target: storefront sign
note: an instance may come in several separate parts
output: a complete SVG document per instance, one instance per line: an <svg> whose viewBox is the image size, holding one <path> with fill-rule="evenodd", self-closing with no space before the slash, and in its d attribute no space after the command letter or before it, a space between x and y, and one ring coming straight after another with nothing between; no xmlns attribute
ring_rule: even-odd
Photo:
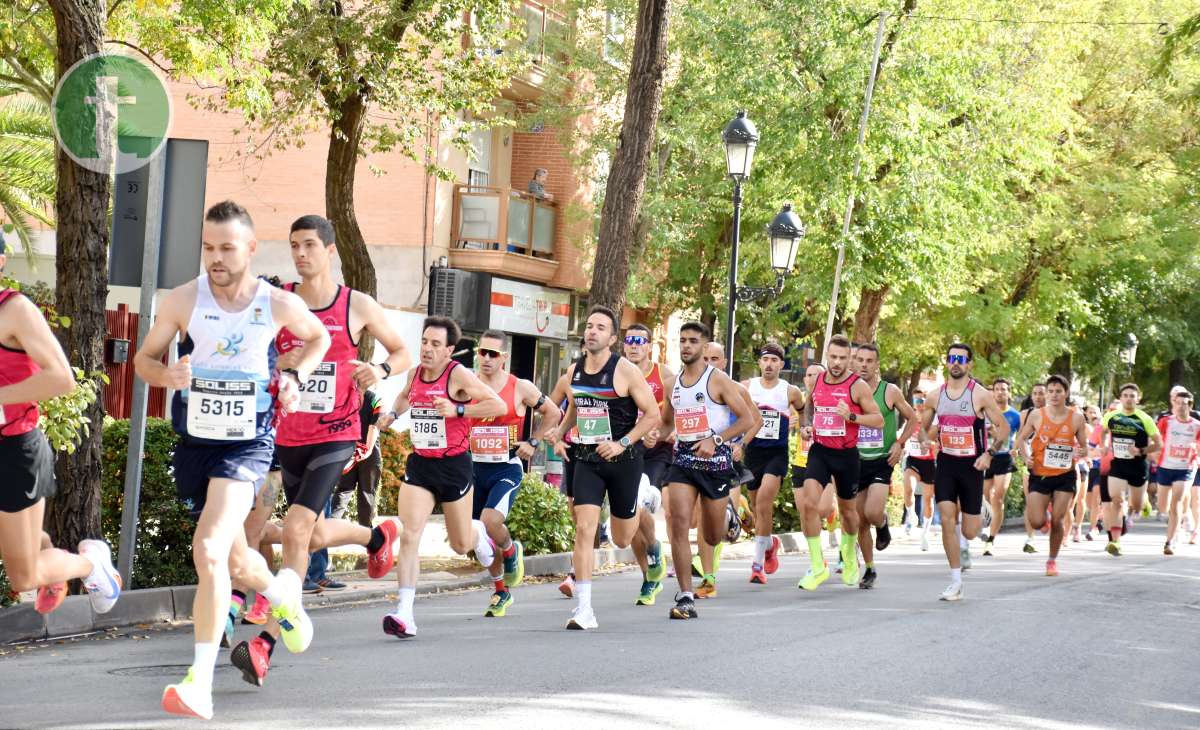
<svg viewBox="0 0 1200 730"><path fill-rule="evenodd" d="M554 289L492 276L492 283L490 313L490 327L508 332L567 340L570 309L570 293L564 290Z"/></svg>

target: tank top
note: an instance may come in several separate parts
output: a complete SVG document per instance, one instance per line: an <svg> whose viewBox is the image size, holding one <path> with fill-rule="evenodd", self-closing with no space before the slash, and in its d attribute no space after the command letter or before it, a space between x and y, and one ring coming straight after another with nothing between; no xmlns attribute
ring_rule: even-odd
<svg viewBox="0 0 1200 730"><path fill-rule="evenodd" d="M354 370L347 362L357 358L357 346L351 336L349 318L352 289L339 285L332 303L324 308L310 310L323 323L331 338L331 343L320 363L301 386L300 403L297 411L280 417L275 443L282 446L299 446L317 443L358 440L362 396L352 376ZM276 348L281 355L303 345L302 341L285 327L276 336ZM283 288L294 293L297 285L293 282Z"/></svg>
<svg viewBox="0 0 1200 730"><path fill-rule="evenodd" d="M882 379L875 389L873 397L884 418L884 424L882 428L859 426L857 448L862 459L872 460L887 457L897 438L897 414L895 408L888 408L886 402L887 382Z"/></svg>
<svg viewBox="0 0 1200 730"><path fill-rule="evenodd" d="M826 373L822 373L815 384L811 398L814 406L814 441L825 447L842 450L856 448L859 429L858 423L846 421L837 411L838 402L845 401L852 413L862 414L862 409L851 397L852 386L860 377L852 372L842 383L830 384L826 382Z"/></svg>
<svg viewBox="0 0 1200 730"><path fill-rule="evenodd" d="M1041 422L1037 431L1032 438L1032 469L1034 474L1040 477L1053 477L1072 471L1074 464L1075 439L1072 427L1074 409L1069 407L1065 420L1061 422L1052 422L1046 407L1040 408Z"/></svg>
<svg viewBox="0 0 1200 730"><path fill-rule="evenodd" d="M178 356L189 355L192 373L191 387L174 393L172 401L172 423L177 433L195 443L222 444L272 435L275 411L271 387L277 353L274 340L276 333L271 304L271 285L260 278L253 299L245 309L237 312L227 312L216 303L206 274L197 278L197 295L184 340L177 345Z"/></svg>
<svg viewBox="0 0 1200 730"><path fill-rule="evenodd" d="M727 429L733 420L728 405L716 403L708 388L714 369L711 365L707 365L704 371L694 384L688 386L684 384L685 373L679 374L673 387L671 397L676 435L674 463L682 467L706 471L726 471L732 469L732 453L729 444L723 444L717 447L712 458L704 459L693 454L696 443Z"/></svg>
<svg viewBox="0 0 1200 730"><path fill-rule="evenodd" d="M34 402L6 404L0 410L0 438L19 436L29 432L37 427L40 415L38 404ZM8 386L25 380L40 371L39 367L25 351L0 345L0 386ZM5 288L0 290L0 313L6 302L22 295L17 291Z"/></svg>
<svg viewBox="0 0 1200 730"><path fill-rule="evenodd" d="M651 370L646 376L646 381L652 392L655 400L661 411L665 398L665 389L659 363L653 363ZM653 447L645 451L646 460L670 461L673 449L672 443L660 442Z"/></svg>
<svg viewBox="0 0 1200 730"><path fill-rule="evenodd" d="M509 461L515 453L516 445L519 440L524 418L516 413L516 393L518 378L509 372L505 385L498 393L506 408L506 413L501 417L478 419L470 419L470 441L473 461L481 463L503 463Z"/></svg>
<svg viewBox="0 0 1200 730"><path fill-rule="evenodd" d="M1159 428L1163 441L1163 446L1159 459L1159 466L1166 469L1189 470L1197 464L1197 450L1200 446L1200 421L1194 418L1182 421L1172 414L1159 421Z"/></svg>
<svg viewBox="0 0 1200 730"><path fill-rule="evenodd" d="M973 395L977 382L972 377L958 399L951 399L948 395L947 384L943 384L937 406L936 415L939 426L939 440L940 454L951 457L975 459L983 453L986 441L983 419L978 416L974 408Z"/></svg>
<svg viewBox="0 0 1200 730"><path fill-rule="evenodd" d="M604 460L594 452L596 445L608 441L618 441L631 431L638 420L636 404L630 396L619 396L615 388L616 367L621 356L613 352L598 373L588 373L585 367L586 353L576 361L571 386L576 409L576 418L578 453L580 460L595 462ZM642 453L636 444L632 444L616 460L634 459Z"/></svg>
<svg viewBox="0 0 1200 730"><path fill-rule="evenodd" d="M778 380L773 388L765 388L760 377L750 379L748 390L763 419L763 424L754 438L749 444L750 448L763 449L786 448L788 444L788 436L790 421L790 401L788 396L790 384L782 380Z"/></svg>
<svg viewBox="0 0 1200 730"><path fill-rule="evenodd" d="M460 401L452 397L449 391L449 381L453 370L461 364L452 359L439 376L432 381L426 381L421 376L421 366L415 368L409 396L411 428L410 435L416 455L428 458L453 457L465 453L469 450L470 418L457 416L445 417L436 409L434 402L436 398L443 398L466 406L467 401Z"/></svg>

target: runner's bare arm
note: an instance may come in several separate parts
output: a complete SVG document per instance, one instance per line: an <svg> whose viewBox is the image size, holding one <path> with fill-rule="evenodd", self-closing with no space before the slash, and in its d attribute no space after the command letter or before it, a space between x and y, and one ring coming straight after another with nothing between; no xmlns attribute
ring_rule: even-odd
<svg viewBox="0 0 1200 730"><path fill-rule="evenodd" d="M714 370L710 384L737 418L720 434L723 440L727 442L743 434L747 443L762 425L761 412L749 397L748 392L743 385L733 380L724 371ZM742 397L744 391L747 397Z"/></svg>
<svg viewBox="0 0 1200 730"><path fill-rule="evenodd" d="M922 443L938 440L934 421L940 394L940 390L935 392L927 395L923 410L921 414L923 425L921 432L923 434Z"/></svg>
<svg viewBox="0 0 1200 730"><path fill-rule="evenodd" d="M377 423L380 429L387 429L395 421L397 416L409 410L410 406L409 400L409 396L412 385L419 369L415 367L408 374L408 379L405 386L397 396L390 411L382 413Z"/></svg>
<svg viewBox="0 0 1200 730"><path fill-rule="evenodd" d="M401 337L392 326L383 307L373 298L360 292L354 292L351 296L351 316L359 319L363 324L363 329L373 336L389 353L384 361L388 364L391 373L402 373L412 365L411 355ZM389 376L377 363L364 363L356 360L351 362L355 367L354 378L362 390Z"/></svg>
<svg viewBox="0 0 1200 730"><path fill-rule="evenodd" d="M739 400L750 410L751 422L750 427L746 430L742 443L747 444L755 437L763 424L763 420L761 412L751 396L747 387L731 379L728 380L739 396L734 400ZM717 371L723 373L723 371Z"/></svg>
<svg viewBox="0 0 1200 730"><path fill-rule="evenodd" d="M1086 419L1083 414L1076 411L1073 415L1076 420L1076 426L1075 433L1077 444L1076 457L1080 459L1087 458L1089 454L1089 447L1088 443L1089 429Z"/></svg>
<svg viewBox="0 0 1200 730"><path fill-rule="evenodd" d="M545 440L548 433L556 428L562 417L562 413L555 400L543 395L539 389L531 381L522 379L518 383L518 392L523 402L527 407L536 408L541 417L540 429L536 437L541 440ZM542 404L537 405L540 399Z"/></svg>
<svg viewBox="0 0 1200 730"><path fill-rule="evenodd" d="M857 379L851 387L851 397L864 412L856 417L857 424L875 428L882 428L884 424L884 419L874 398L872 389L863 380ZM849 413L848 408L843 417L847 417ZM842 411L842 403L839 403L839 411Z"/></svg>
<svg viewBox="0 0 1200 730"><path fill-rule="evenodd" d="M1034 416L1039 413L1036 411L1031 411L1030 417L1023 419L1015 440L1016 448L1022 460L1028 463L1031 457L1029 450L1029 439L1040 425L1040 415L1038 418L1038 423L1034 424Z"/></svg>
<svg viewBox="0 0 1200 730"><path fill-rule="evenodd" d="M304 381L317 366L328 349L331 341L328 331L318 318L310 311L304 301L297 294L273 287L271 291L273 319L280 328L285 327L297 338L303 342L301 355L292 367L299 372L300 381Z"/></svg>
<svg viewBox="0 0 1200 730"><path fill-rule="evenodd" d="M993 450L999 451L1003 449L1011 433L1011 429L1008 423L990 391L979 388L975 388L974 392L976 396L975 404L978 410L982 410L985 415L991 422L993 426L990 445Z"/></svg>
<svg viewBox="0 0 1200 730"><path fill-rule="evenodd" d="M896 409L904 420L905 425L890 450L888 460L893 467L904 455L904 445L918 430L920 425L916 411L903 396L899 388L890 383L886 389L885 398L890 398L892 407Z"/></svg>
<svg viewBox="0 0 1200 730"><path fill-rule="evenodd" d="M161 359L171 345L185 329L187 320L196 298L196 286L193 282L170 291L163 299L145 340L141 345L134 357L135 373L150 386L180 390L191 387L191 372L189 358L185 356L169 366L162 364Z"/></svg>
<svg viewBox="0 0 1200 730"><path fill-rule="evenodd" d="M641 417L627 435L631 442L639 441L652 429L660 426L660 419L659 410L652 391L648 383L637 366L627 359L621 358L618 362L614 379L622 377L628 385L628 394L642 413Z"/></svg>
<svg viewBox="0 0 1200 730"><path fill-rule="evenodd" d="M464 405L463 415L472 418L494 418L504 415L507 411L507 407L499 395L477 377L474 372L464 367L455 367L449 379L448 389L454 396L456 400L462 401L473 400L477 402ZM444 416L450 417L457 414L457 405L447 399L435 398L434 403Z"/></svg>
<svg viewBox="0 0 1200 730"><path fill-rule="evenodd" d="M0 388L0 405L27 402L35 402L70 393L76 386L73 372L61 347L39 309L25 296L12 296L0 310L0 315L16 343L40 369L33 375L19 382Z"/></svg>
<svg viewBox="0 0 1200 730"><path fill-rule="evenodd" d="M1163 449L1163 441L1161 436L1154 430L1149 433L1150 441L1149 445L1144 451L1144 455L1149 456L1154 455Z"/></svg>
<svg viewBox="0 0 1200 730"><path fill-rule="evenodd" d="M559 379L551 396L552 400L557 403L567 400L567 407L557 427L546 435L547 440L556 445L556 454L559 450L558 446L561 442L563 435L576 425L576 412L574 399L571 393L570 384L574 371L574 364L568 366L567 370Z"/></svg>

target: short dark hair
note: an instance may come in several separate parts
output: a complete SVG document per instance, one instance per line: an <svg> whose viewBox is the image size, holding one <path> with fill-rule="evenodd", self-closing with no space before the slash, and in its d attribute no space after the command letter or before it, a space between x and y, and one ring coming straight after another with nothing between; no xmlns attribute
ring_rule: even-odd
<svg viewBox="0 0 1200 730"><path fill-rule="evenodd" d="M912 390L911 395L915 396L918 395L924 396L926 394L924 390L919 388L917 388Z"/></svg>
<svg viewBox="0 0 1200 730"><path fill-rule="evenodd" d="M489 329L480 334L479 341L485 338L496 339L502 343L502 348L507 349L509 344L509 337L507 333L503 331L495 329Z"/></svg>
<svg viewBox="0 0 1200 730"><path fill-rule="evenodd" d="M1053 384L1059 384L1069 395L1071 388L1070 383L1067 378L1059 374L1051 374L1046 380L1046 385Z"/></svg>
<svg viewBox="0 0 1200 730"><path fill-rule="evenodd" d="M335 233L331 222L327 219L319 215L311 214L302 216L293 222L290 229L290 233L302 230L314 230L320 239L326 246L335 244Z"/></svg>
<svg viewBox="0 0 1200 730"><path fill-rule="evenodd" d="M602 314L609 318L612 324L613 333L619 332L619 323L616 315L613 310L605 306L596 304L598 305L592 305L587 314L585 321L595 314Z"/></svg>
<svg viewBox="0 0 1200 730"><path fill-rule="evenodd" d="M1124 391L1131 389L1140 395L1141 394L1140 387L1136 383L1130 382L1121 385L1118 390L1118 395L1124 394Z"/></svg>
<svg viewBox="0 0 1200 730"><path fill-rule="evenodd" d="M851 347L851 343L848 337L843 334L836 334L831 337L828 343L828 347L835 346L844 347L848 349Z"/></svg>
<svg viewBox="0 0 1200 730"><path fill-rule="evenodd" d="M1001 377L996 377L992 382L992 388L999 384L1003 384L1008 385L1011 389L1011 382L1007 378Z"/></svg>
<svg viewBox="0 0 1200 730"><path fill-rule="evenodd" d="M877 360L879 359L879 350L878 346L874 343L863 343L858 346L858 350L866 350L874 352Z"/></svg>
<svg viewBox="0 0 1200 730"><path fill-rule="evenodd" d="M711 331L709 327L703 323L698 321L687 321L680 328L680 332L691 331L699 333L705 341L711 341Z"/></svg>
<svg viewBox="0 0 1200 730"><path fill-rule="evenodd" d="M968 356L967 358L968 362L973 361L973 348L968 344L960 342L955 342L950 344L946 352L947 358L949 355L951 350L956 349L961 349L966 350Z"/></svg>
<svg viewBox="0 0 1200 730"><path fill-rule="evenodd" d="M644 331L648 336L652 333L650 329L647 325L640 323L635 323L626 328L626 334L635 331Z"/></svg>
<svg viewBox="0 0 1200 730"><path fill-rule="evenodd" d="M461 337L461 329L457 322L451 318L442 316L427 316L423 322L422 333L425 329L432 328L440 328L445 330L447 337L447 345L452 347L456 345Z"/></svg>
<svg viewBox="0 0 1200 730"><path fill-rule="evenodd" d="M775 342L769 342L761 346L759 356L772 355L778 357L781 361L786 359L782 346Z"/></svg>
<svg viewBox="0 0 1200 730"><path fill-rule="evenodd" d="M1047 381L1041 381L1034 383L1031 388L1031 391L1039 387L1043 387L1043 388L1047 385Z"/></svg>
<svg viewBox="0 0 1200 730"><path fill-rule="evenodd" d="M251 217L246 209L235 201L226 200L214 204L206 211L205 220L212 223L222 223L236 221L253 231L254 225Z"/></svg>

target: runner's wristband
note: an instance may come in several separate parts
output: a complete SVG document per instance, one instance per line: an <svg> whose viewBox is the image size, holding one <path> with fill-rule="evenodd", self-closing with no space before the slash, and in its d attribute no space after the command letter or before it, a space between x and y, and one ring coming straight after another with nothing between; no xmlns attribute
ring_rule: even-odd
<svg viewBox="0 0 1200 730"><path fill-rule="evenodd" d="M383 361L377 365L384 373L384 380L390 377L392 373L392 369L390 365L387 361Z"/></svg>
<svg viewBox="0 0 1200 730"><path fill-rule="evenodd" d="M288 374L292 375L295 379L298 384L302 382L298 371L294 368L285 368L280 371L281 374Z"/></svg>

